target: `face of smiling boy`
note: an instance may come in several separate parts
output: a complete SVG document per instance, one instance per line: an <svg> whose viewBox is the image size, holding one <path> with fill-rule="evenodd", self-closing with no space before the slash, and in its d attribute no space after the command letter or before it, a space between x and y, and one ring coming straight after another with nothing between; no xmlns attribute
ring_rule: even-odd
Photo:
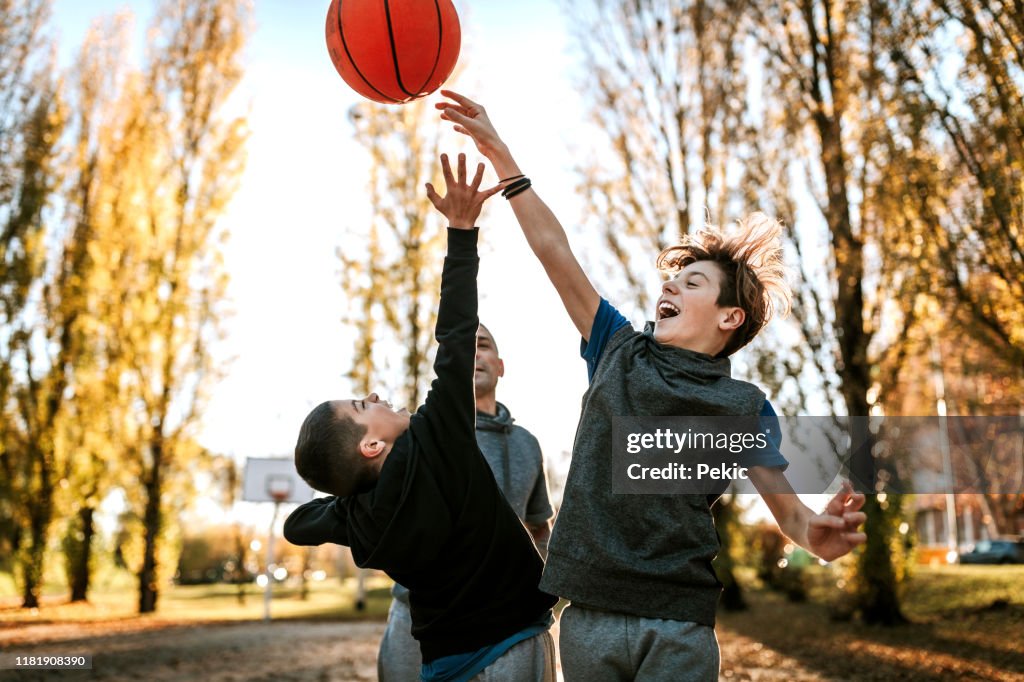
<svg viewBox="0 0 1024 682"><path fill-rule="evenodd" d="M715 355L723 349L732 331L742 324L744 317L742 309L735 307L720 307L717 302L720 292L721 268L713 261L696 261L686 266L662 285L662 294L657 303L654 333L655 340L663 344Z"/></svg>

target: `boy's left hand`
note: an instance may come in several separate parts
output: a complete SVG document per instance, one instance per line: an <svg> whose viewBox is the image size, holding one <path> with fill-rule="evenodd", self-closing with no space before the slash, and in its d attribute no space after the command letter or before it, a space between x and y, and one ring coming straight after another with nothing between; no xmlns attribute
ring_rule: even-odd
<svg viewBox="0 0 1024 682"><path fill-rule="evenodd" d="M831 561L848 553L856 546L866 542L866 534L857 529L866 519L866 515L860 510L866 500L862 493L854 493L850 482L844 482L843 487L831 500L823 513L811 517L808 521L807 533L808 549L824 560Z"/></svg>
<svg viewBox="0 0 1024 682"><path fill-rule="evenodd" d="M453 176L447 155L441 154L442 168L446 185L446 196L440 197L430 182L426 184L427 195L434 207L447 217L450 227L461 229L471 229L476 225L476 221L480 214L484 201L502 189L501 184L483 191L479 190L484 171L484 163L478 164L477 171L471 184L466 185L466 156L460 152L458 158L457 181Z"/></svg>

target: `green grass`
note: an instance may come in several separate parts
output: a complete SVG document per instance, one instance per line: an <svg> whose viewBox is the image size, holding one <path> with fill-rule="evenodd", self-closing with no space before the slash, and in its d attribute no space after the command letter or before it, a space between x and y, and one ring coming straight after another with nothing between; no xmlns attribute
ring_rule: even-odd
<svg viewBox="0 0 1024 682"><path fill-rule="evenodd" d="M0 572L0 599L7 597L14 596L18 594L17 586L13 577L10 573Z"/></svg>
<svg viewBox="0 0 1024 682"><path fill-rule="evenodd" d="M946 567L916 567L904 590L903 611L913 621L929 621L1001 606L1001 601L1024 609L1024 566L950 566ZM87 604L67 604L67 590L56 584L46 585L42 608L35 610L21 610L17 587L9 574L0 573L0 623L81 622L138 618L135 578L126 572L104 573L98 580ZM355 610L355 579L311 582L308 598L302 601L297 587L275 585L271 616L276 619L385 619L390 600L390 581L383 577L373 577L368 583L367 610ZM173 586L161 592L157 612L144 618L178 622L257 620L263 618L263 591L254 584L245 586L245 603L239 605L236 586L229 585ZM813 602L830 603L841 597L836 575L828 568L812 565L805 572L810 597ZM740 569L738 573L742 582L750 586L755 582L752 571Z"/></svg>
<svg viewBox="0 0 1024 682"><path fill-rule="evenodd" d="M914 566L908 579L903 586L901 605L904 615L914 621L928 621L956 615L1013 605L1024 609L1024 565L958 565L954 566ZM813 564L803 570L803 579L810 601L823 604L835 604L847 598L839 586L845 581L837 570ZM763 588L750 569L740 569L736 575L746 587Z"/></svg>
<svg viewBox="0 0 1024 682"><path fill-rule="evenodd" d="M1024 607L1024 565L999 566L995 565L970 565L968 566L918 567L910 579L904 596L905 614L913 619L928 619L942 616L951 612L974 611L986 609L1001 601L1010 604Z"/></svg>
<svg viewBox="0 0 1024 682"><path fill-rule="evenodd" d="M161 592L156 613L140 617L137 613L137 594L135 588L99 588L91 592L88 604L68 604L65 592L58 597L45 590L41 609L20 609L21 600L7 591L7 596L0 598L0 623L88 622L140 618L174 622L186 621L191 622L249 620L262 619L264 611L263 590L255 585L246 585L244 604L239 604L236 585L173 586ZM365 611L355 610L355 579L348 579L343 582L335 579L309 583L309 594L306 600L301 599L298 587L275 585L271 605L271 615L273 619L385 620L390 600L390 580L374 577L367 582L367 607Z"/></svg>

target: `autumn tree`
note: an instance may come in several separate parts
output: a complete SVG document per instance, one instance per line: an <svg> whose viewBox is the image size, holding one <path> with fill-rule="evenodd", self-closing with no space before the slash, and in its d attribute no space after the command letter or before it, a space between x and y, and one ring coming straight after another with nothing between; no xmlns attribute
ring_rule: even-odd
<svg viewBox="0 0 1024 682"><path fill-rule="evenodd" d="M165 520L185 503L192 471L207 455L195 441L195 432L210 382L217 377L211 347L220 337L226 279L220 245L224 234L217 222L235 190L244 164L245 118L227 113L229 98L242 77L241 55L249 29L249 6L245 1L169 0L161 4L151 28L148 65L134 84L128 83L132 108L126 117L122 163L132 170L121 193L130 203L119 226L125 241L119 256L122 276L127 277L120 337L127 370L121 387L132 395L134 433L127 467L139 483L127 496L139 511L144 537L139 570L139 612L155 611L161 579L158 550L166 532L174 530ZM174 570L164 562L162 571Z"/></svg>
<svg viewBox="0 0 1024 682"><path fill-rule="evenodd" d="M1024 88L1020 76L1024 61L1024 8L985 1L936 0L924 3L907 3L889 4L878 29L889 38L891 78L901 84L901 114L921 131L905 142L919 161L907 188L911 221L928 245L924 257L934 288L959 303L950 322L1014 366L1024 366L1024 175Z"/></svg>
<svg viewBox="0 0 1024 682"><path fill-rule="evenodd" d="M94 550L95 516L101 502L115 485L126 483L119 478L130 441L124 423L130 418L126 405L129 397L121 389L121 377L125 370L120 320L127 285L119 258L125 244L121 230L127 209L119 194L127 184L120 140L126 112L131 110L127 48L131 19L125 14L95 23L88 33L69 76L69 147L65 186L62 192L66 224L75 226L74 234L90 260L73 275L81 283L77 299L78 323L71 333L76 352L71 368L71 391L66 401L60 447L65 451L61 479L67 483L62 507L68 520L63 545L71 602L87 599Z"/></svg>
<svg viewBox="0 0 1024 682"><path fill-rule="evenodd" d="M0 488L0 561L8 571L14 567L10 562L22 546L23 528L27 527L20 480L24 461L24 429L18 426L15 385L23 379L14 372L16 358L22 355L25 338L23 314L27 305L30 288L38 275L43 256L41 206L33 207L32 178L24 175L32 163L25 156L42 152L44 159L52 150L32 150L28 124L33 108L40 105L39 99L33 97L34 80L39 78L39 63L46 49L42 31L50 9L48 1L18 2L4 0L0 5L0 331Z"/></svg>
<svg viewBox="0 0 1024 682"><path fill-rule="evenodd" d="M906 305L921 282L908 276L909 250L902 248L913 236L900 231L904 224L894 186L910 161L899 141L906 132L888 118L896 94L882 69L889 47L876 29L884 10L879 4L800 0L781 3L751 3L757 36L768 74L765 123L778 128L788 143L773 156L777 168L804 181L790 189L791 202L802 191L813 200L815 219L826 229L827 278L802 282L801 287L816 288L815 300L826 303L819 311L832 331L826 338L804 334L806 342L824 347L832 357L843 409L850 416L868 416L878 405L877 395L891 377L879 377L878 368L907 352L902 340L915 319L915 309ZM869 495L865 506L867 543L857 554L857 606L866 621L889 624L902 621L900 585L904 572L897 527L902 515L902 498L897 495ZM885 491L871 448L865 448L851 459L851 475L863 490ZM870 433L853 433L854 443L871 443Z"/></svg>
<svg viewBox="0 0 1024 682"><path fill-rule="evenodd" d="M1004 391L1020 381L1024 332L1024 206L1021 177L1024 160L1024 108L1020 84L1022 12L1002 3L935 1L922 3L834 2L763 3L758 25L777 29L761 32L773 68L779 75L770 92L791 93L777 108L793 120L795 112L803 112L803 128L817 131L813 142L820 152L818 198L831 234L841 385L849 414L864 414L864 408L886 407L883 397L893 394L898 378L924 350L911 344L915 327L954 351L953 382L970 381L970 356L989 354L988 370L997 374ZM868 621L897 622L899 563L886 561L894 546L899 497L869 499L868 544L860 558L860 607ZM968 414L979 408L960 398L954 408Z"/></svg>
<svg viewBox="0 0 1024 682"><path fill-rule="evenodd" d="M350 306L344 321L356 331L356 347L349 375L358 394L382 387L394 391L411 410L421 402L430 374L430 361L444 241L443 224L426 198L424 186L427 182L439 183L439 128L434 110L424 98L395 108L365 102L355 105L348 113L357 139L366 150L369 163L368 204L372 213L369 225L346 235L338 251L342 264L342 284ZM400 352L401 362L396 366L387 359Z"/></svg>
<svg viewBox="0 0 1024 682"><path fill-rule="evenodd" d="M240 606L245 605L245 592L248 574L246 567L251 531L244 531L240 520L236 519L232 526L230 543L233 549L225 569L224 579L236 584L236 598ZM219 502L224 510L231 511L241 499L242 477L242 468L232 456L215 457L213 472L220 494ZM305 586L305 577L302 582Z"/></svg>
<svg viewBox="0 0 1024 682"><path fill-rule="evenodd" d="M47 540L54 513L56 478L56 429L67 380L67 369L73 353L70 336L76 313L74 308L59 305L63 294L76 286L69 273L83 255L68 241L59 253L47 252L46 210L52 205L59 178L57 156L65 112L51 54L46 54L41 33L50 7L45 2L5 8L0 41L0 78L4 85L0 115L3 141L0 188L4 200L0 207L0 294L4 332L0 337L3 368L0 372L0 406L4 413L0 447L0 465L4 471L12 519L19 528L9 530L18 551L24 608L38 607Z"/></svg>
<svg viewBox="0 0 1024 682"><path fill-rule="evenodd" d="M888 415L935 415L940 392L950 418L946 423L947 436L953 444L953 456L950 469L954 486L952 492L972 488L978 492L956 494L957 506L969 505L980 510L980 521L990 537L1019 534L1019 522L1024 519L1024 495L1019 489L1024 477L1024 461L1020 456L1020 438L994 437L986 428L1004 432L1019 427L1024 397L1024 369L1007 361L1004 355L990 347L987 339L978 339L962 333L949 334L958 327L955 320L960 313L955 298L941 302L930 298L923 302L929 314L911 333L909 342L920 348L898 372L899 380L882 397ZM923 453L914 466L932 466L934 471L942 471L937 453ZM967 443L983 443L983 447L969 447Z"/></svg>
<svg viewBox="0 0 1024 682"><path fill-rule="evenodd" d="M740 33L742 26L741 2L670 2L662 0L624 1L568 0L567 5L585 68L579 84L588 102L592 126L609 141L590 153L579 165L587 231L599 233L608 253L604 263L620 276L608 284L625 286L625 295L640 310L650 310L654 256L711 217L713 221L722 220L729 209L735 209L735 161L744 137L743 115L747 86Z"/></svg>

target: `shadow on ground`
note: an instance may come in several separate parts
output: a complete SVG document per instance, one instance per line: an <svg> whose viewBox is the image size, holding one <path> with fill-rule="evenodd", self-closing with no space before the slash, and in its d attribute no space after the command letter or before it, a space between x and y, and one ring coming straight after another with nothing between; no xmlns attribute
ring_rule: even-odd
<svg viewBox="0 0 1024 682"><path fill-rule="evenodd" d="M831 620L825 606L806 603L793 603L774 593L753 592L748 595L751 606L750 611L720 614L718 632L723 650L723 673L732 668L736 679L743 679L743 671L764 658L765 648L796 661L804 669L820 679L879 681L897 680L934 681L955 679L1024 680L1024 644L1019 635L1024 625L1024 609L1011 605L962 613L950 613L926 623L913 623L887 628Z"/></svg>

